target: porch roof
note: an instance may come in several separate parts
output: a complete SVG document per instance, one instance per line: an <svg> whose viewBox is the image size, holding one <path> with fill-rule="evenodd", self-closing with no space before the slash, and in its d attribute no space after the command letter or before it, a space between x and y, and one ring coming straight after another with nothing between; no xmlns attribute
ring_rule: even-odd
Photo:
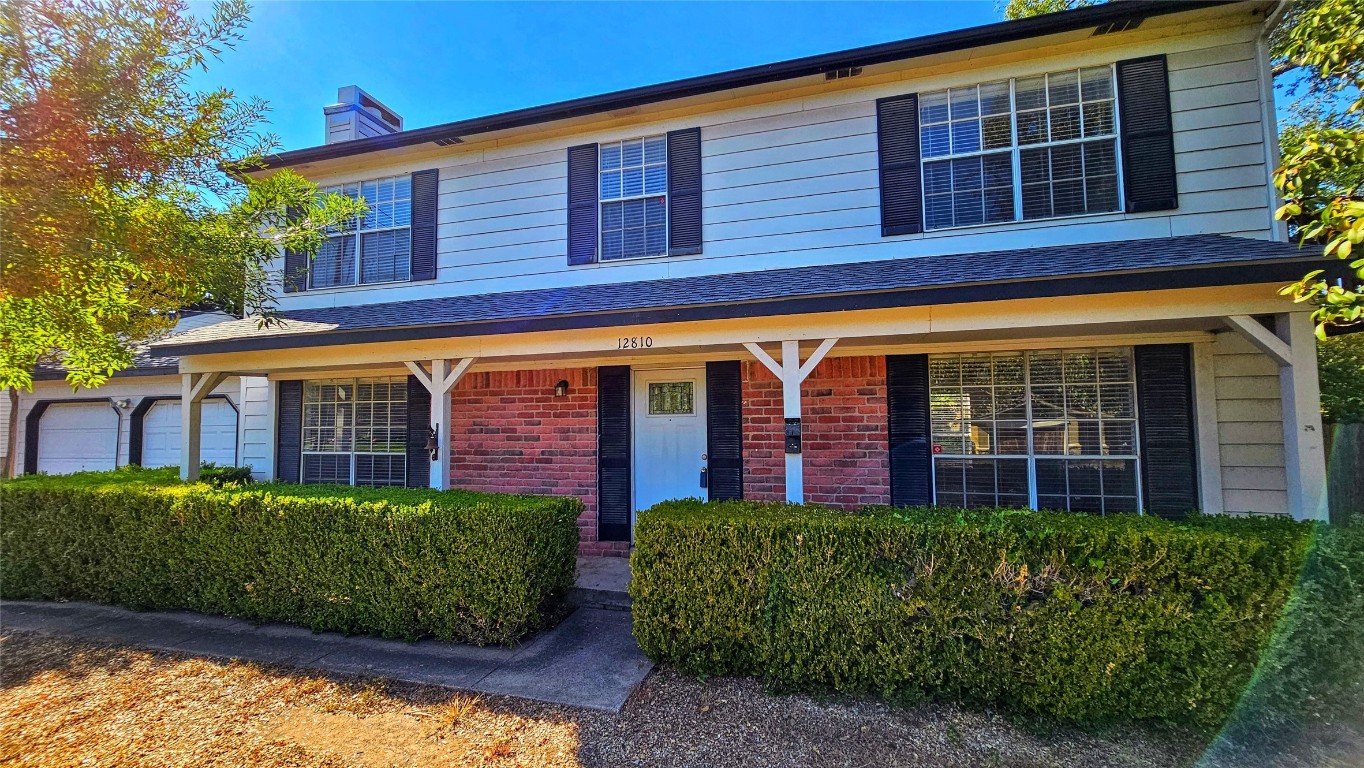
<svg viewBox="0 0 1364 768"><path fill-rule="evenodd" d="M602 327L635 324L735 318L1237 284L1293 281L1324 260L1289 243L1216 235L1187 236L911 258L611 284L588 285L288 311L281 322L263 328L251 317L198 328L152 343L151 355L159 357Z"/></svg>

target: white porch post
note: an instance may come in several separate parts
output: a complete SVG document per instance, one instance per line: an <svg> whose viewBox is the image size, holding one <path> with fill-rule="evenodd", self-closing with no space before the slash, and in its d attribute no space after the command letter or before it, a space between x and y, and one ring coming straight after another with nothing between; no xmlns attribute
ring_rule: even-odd
<svg viewBox="0 0 1364 768"><path fill-rule="evenodd" d="M181 449L180 476L183 481L196 481L200 477L201 445L202 401L226 377L225 373L219 372L182 374L181 414Z"/></svg>
<svg viewBox="0 0 1364 768"><path fill-rule="evenodd" d="M405 362L408 368L431 394L430 427L436 434L438 447L432 464L429 487L443 491L450 487L451 454L450 449L451 429L450 424L452 412L450 392L474 362L476 358L465 358L454 362L444 359L432 359L429 374L420 362Z"/></svg>
<svg viewBox="0 0 1364 768"><path fill-rule="evenodd" d="M777 377L783 384L783 415L787 428L794 427L795 434L799 435L802 428L801 384L837 342L837 338L824 339L803 365L800 358L799 340L787 340L782 342L781 363L777 362L756 343L744 342L745 348ZM785 452L785 485L787 502L803 503L805 499L803 476L803 453L799 450Z"/></svg>
<svg viewBox="0 0 1364 768"><path fill-rule="evenodd" d="M1285 439L1285 464L1290 511L1295 519L1327 520L1328 516L1326 492L1326 475L1315 335L1310 313L1296 312L1276 315L1276 326L1279 337L1289 345L1293 364L1280 368L1280 383Z"/></svg>
<svg viewBox="0 0 1364 768"><path fill-rule="evenodd" d="M1227 316L1227 323L1277 363L1280 371L1280 391L1284 438L1286 479L1289 511L1295 519L1327 520L1326 477L1315 337L1310 312L1294 312L1275 315L1276 332L1271 332L1251 316Z"/></svg>

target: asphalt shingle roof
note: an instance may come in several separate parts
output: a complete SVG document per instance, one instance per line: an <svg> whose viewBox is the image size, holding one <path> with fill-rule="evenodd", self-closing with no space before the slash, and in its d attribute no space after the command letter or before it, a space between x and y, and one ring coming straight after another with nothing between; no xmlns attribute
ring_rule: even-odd
<svg viewBox="0 0 1364 768"><path fill-rule="evenodd" d="M171 336L152 344L153 354L188 354L212 344L213 351L224 351L227 342L235 349L280 348L295 336L301 345L316 344L307 337L336 336L334 343L345 343L344 334L377 329L413 328L679 308L893 291L960 288L1032 280L1127 274L1187 268L1309 260L1315 255L1286 243L1218 235L1186 236L923 257L704 276L469 295L363 305L292 310L284 313L284 322L262 328L251 318L210 325Z"/></svg>

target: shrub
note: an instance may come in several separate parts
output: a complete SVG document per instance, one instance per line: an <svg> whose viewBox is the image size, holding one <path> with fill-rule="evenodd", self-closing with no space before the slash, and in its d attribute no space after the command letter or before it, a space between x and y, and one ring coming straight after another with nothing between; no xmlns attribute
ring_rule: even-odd
<svg viewBox="0 0 1364 768"><path fill-rule="evenodd" d="M1150 718L1213 725L1224 719L1243 690L1292 589L1312 527L1283 520L1197 517L1178 524L1140 516L1099 517L1011 510L871 509L855 515L816 507L742 502L711 504L667 502L639 516L631 588L635 634L647 655L696 675L747 674L762 676L777 688L872 692L898 698L936 697L1001 707L1015 713L1086 722L1123 718Z"/></svg>
<svg viewBox="0 0 1364 768"><path fill-rule="evenodd" d="M235 466L219 466L210 462L205 462L201 468L200 480L208 484L220 488L229 484L244 485L253 482L252 470L250 466L239 467Z"/></svg>
<svg viewBox="0 0 1364 768"><path fill-rule="evenodd" d="M1347 723L1358 726L1364 716L1364 520L1357 519L1347 526L1338 525L1318 527L1304 564L1300 581L1289 600L1251 686L1226 733L1238 742L1277 741L1285 731L1335 727Z"/></svg>
<svg viewBox="0 0 1364 768"><path fill-rule="evenodd" d="M424 635L482 644L511 642L538 628L573 583L580 502L576 499L418 490L265 484L217 489L203 483L180 484L173 470L124 470L57 477L26 477L0 484L0 546L0 595L6 598L80 599L144 609L187 609L260 621L287 621L325 630L415 639Z"/></svg>

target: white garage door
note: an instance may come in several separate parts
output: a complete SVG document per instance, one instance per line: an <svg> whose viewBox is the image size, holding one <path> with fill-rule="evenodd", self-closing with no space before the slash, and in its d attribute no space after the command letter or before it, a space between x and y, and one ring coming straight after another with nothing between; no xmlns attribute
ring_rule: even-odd
<svg viewBox="0 0 1364 768"><path fill-rule="evenodd" d="M39 422L38 457L37 469L40 473L65 474L89 470L109 470L116 467L119 416L108 403L54 404L46 409Z"/></svg>
<svg viewBox="0 0 1364 768"><path fill-rule="evenodd" d="M145 415L142 466L149 467L178 466L180 462L181 432L180 401L160 401L151 407ZM231 466L236 463L237 413L230 404L221 399L214 398L203 401L201 436L201 460L223 466Z"/></svg>

